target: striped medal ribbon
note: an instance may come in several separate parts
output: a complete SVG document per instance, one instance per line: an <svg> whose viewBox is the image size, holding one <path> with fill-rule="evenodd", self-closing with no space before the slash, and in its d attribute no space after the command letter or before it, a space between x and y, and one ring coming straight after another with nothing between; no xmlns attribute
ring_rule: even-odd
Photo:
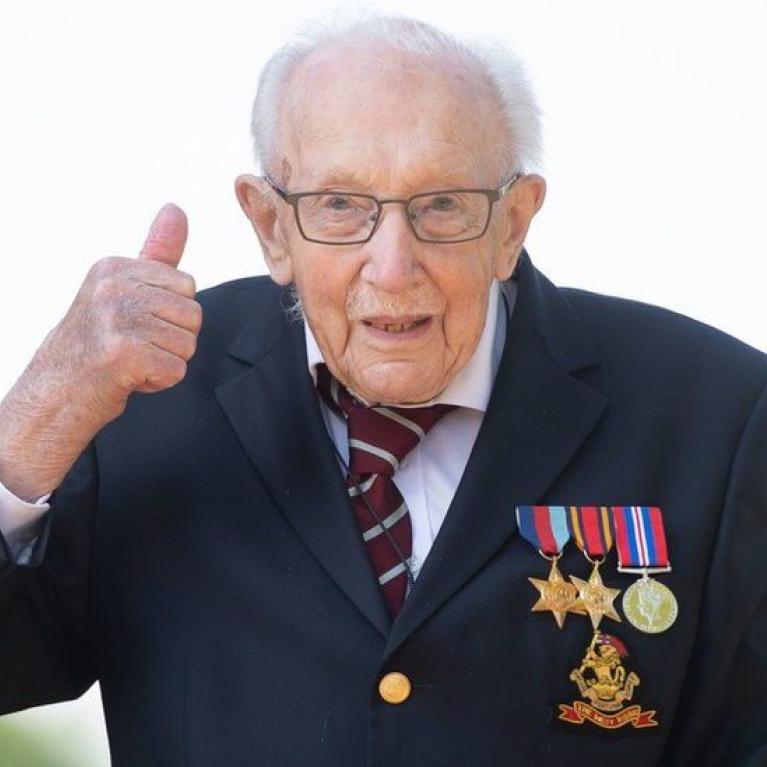
<svg viewBox="0 0 767 767"><path fill-rule="evenodd" d="M577 546L592 565L592 571L587 581L571 575L571 579L578 591L578 606L582 606L589 615L594 631L598 631L599 625L604 616L620 623L621 619L613 604L621 590L605 586L600 575L599 568L606 558L613 545L614 540L610 507L602 506L568 506L566 518L569 530Z"/></svg>
<svg viewBox="0 0 767 767"><path fill-rule="evenodd" d="M670 589L655 579L649 578L650 574L667 573L671 570L662 511L659 507L635 506L614 506L612 512L618 556L618 571L641 574L641 578L626 590L622 603L624 613L631 624L645 633L659 633L668 629L674 622L678 614L678 603Z"/></svg>
<svg viewBox="0 0 767 767"><path fill-rule="evenodd" d="M577 598L577 588L563 578L557 564L570 537L570 533L566 519L566 510L564 506L517 506L515 511L517 523L521 534L543 558L551 563L549 574L547 580L531 577L527 578L538 591L538 599L530 610L534 612L550 611L561 630L567 613L573 611L583 613L583 609L576 606Z"/></svg>

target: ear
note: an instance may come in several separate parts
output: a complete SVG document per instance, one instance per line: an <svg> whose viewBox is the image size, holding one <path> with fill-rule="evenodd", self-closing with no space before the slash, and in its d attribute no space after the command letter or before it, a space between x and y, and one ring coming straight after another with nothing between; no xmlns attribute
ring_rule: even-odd
<svg viewBox="0 0 767 767"><path fill-rule="evenodd" d="M496 270L495 276L502 281L508 279L515 269L532 219L542 206L545 198L546 190L545 180L540 175L530 174L519 178L502 201L502 221L495 264Z"/></svg>
<svg viewBox="0 0 767 767"><path fill-rule="evenodd" d="M293 281L293 272L290 254L280 223L276 206L281 203L276 199L276 194L265 180L250 174L245 174L237 177L235 181L235 190L240 206L253 227L260 243L273 280L280 285L287 285Z"/></svg>

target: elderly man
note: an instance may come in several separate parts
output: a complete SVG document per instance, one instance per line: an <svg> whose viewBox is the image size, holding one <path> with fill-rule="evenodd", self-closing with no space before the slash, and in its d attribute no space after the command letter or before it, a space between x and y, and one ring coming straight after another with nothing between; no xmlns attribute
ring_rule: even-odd
<svg viewBox="0 0 767 767"><path fill-rule="evenodd" d="M424 24L382 17L324 32L277 52L262 77L254 111L254 131L264 175L239 177L236 194L260 241L272 277L233 281L196 294L192 278L177 269L186 236L186 218L174 205L160 211L139 259L105 258L91 269L69 312L50 334L0 408L0 526L3 532L0 710L6 711L77 696L100 680L114 765L268 765L743 764L767 764L766 548L767 357L712 328L656 307L551 285L522 248L529 224L544 200L544 179L530 172L539 144L535 103L517 64L500 52L465 46Z"/></svg>

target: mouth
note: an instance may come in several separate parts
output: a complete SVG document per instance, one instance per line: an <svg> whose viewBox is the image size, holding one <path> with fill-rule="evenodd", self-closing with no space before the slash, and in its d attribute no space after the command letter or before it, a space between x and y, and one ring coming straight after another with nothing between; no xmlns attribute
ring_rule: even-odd
<svg viewBox="0 0 767 767"><path fill-rule="evenodd" d="M396 335L410 334L417 330L426 326L432 319L431 315L424 316L409 316L397 317L381 316L362 319L362 322L365 326L381 333Z"/></svg>

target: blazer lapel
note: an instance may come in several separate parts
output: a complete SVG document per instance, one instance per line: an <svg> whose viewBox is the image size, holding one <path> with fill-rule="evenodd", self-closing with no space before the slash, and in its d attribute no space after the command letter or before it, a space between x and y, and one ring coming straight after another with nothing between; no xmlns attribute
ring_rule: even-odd
<svg viewBox="0 0 767 767"><path fill-rule="evenodd" d="M475 573L493 555L516 528L514 506L537 503L574 456L595 425L606 405L605 397L572 377L569 372L595 364L599 359L578 318L561 292L534 268L523 251L516 304L507 329L506 344L485 418L456 495L413 589L394 622L386 650L387 657Z"/></svg>
<svg viewBox="0 0 767 767"><path fill-rule="evenodd" d="M307 367L302 323L288 323L278 307L277 315L267 319L261 314L249 323L228 350L229 354L251 365L245 372L218 386L216 396L241 444L277 505L327 573L381 634L388 635L391 620L350 508L342 477L320 411L316 395Z"/></svg>

